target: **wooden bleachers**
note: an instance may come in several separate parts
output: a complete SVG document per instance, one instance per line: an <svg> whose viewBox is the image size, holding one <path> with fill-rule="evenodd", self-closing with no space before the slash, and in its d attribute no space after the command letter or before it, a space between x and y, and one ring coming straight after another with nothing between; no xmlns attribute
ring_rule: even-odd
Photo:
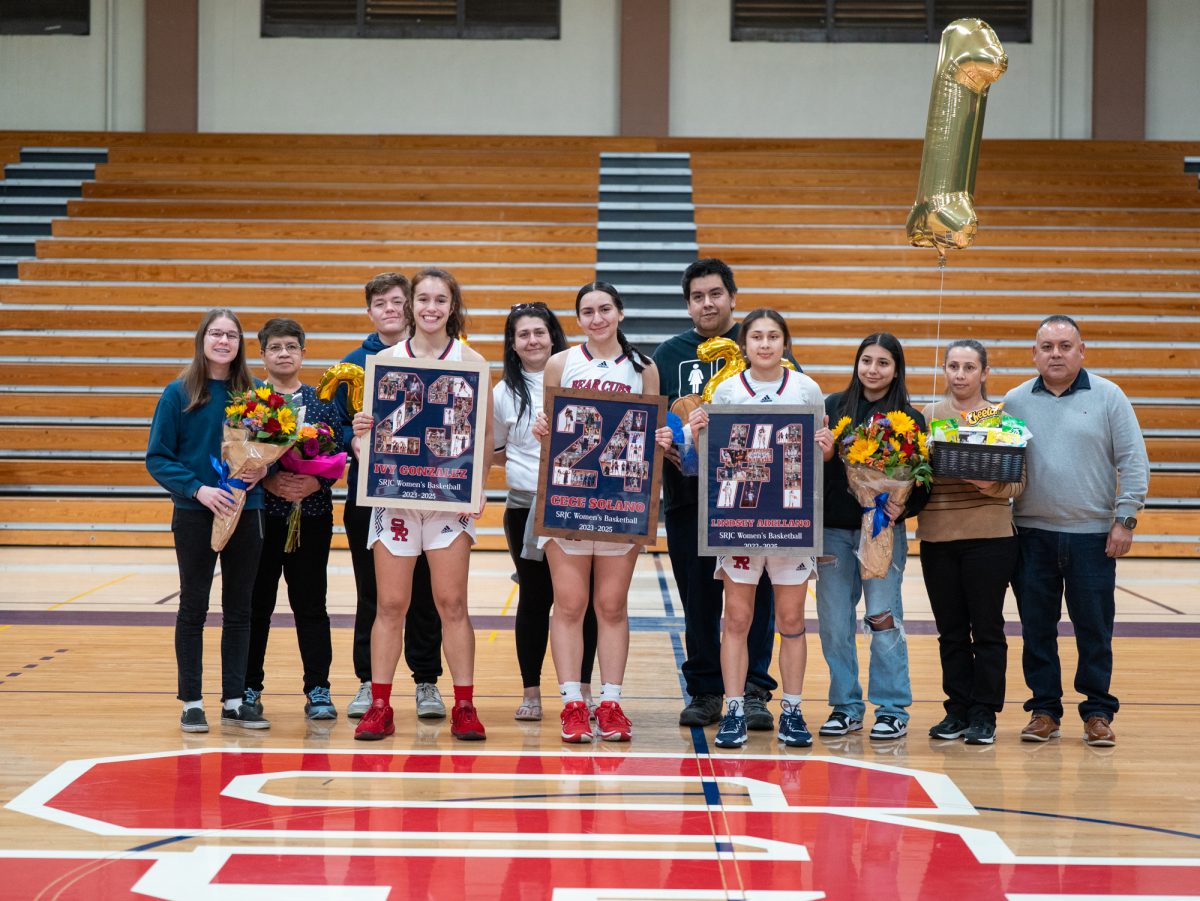
<svg viewBox="0 0 1200 901"><path fill-rule="evenodd" d="M792 319L797 357L826 391L843 387L860 336L884 328L905 340L911 390L923 400L934 390L935 346L957 337L980 337L991 351L993 396L1029 377L1033 329L1044 314L1063 311L1083 320L1089 366L1116 379L1134 401L1152 453L1151 505L1140 526L1135 553L1194 556L1200 552L1200 404L1193 386L1200 361L1200 194L1181 162L1196 144L998 141L985 143L976 192L982 227L975 245L937 269L935 252L908 247L903 230L920 160L920 142L394 136L317 136L62 134L0 133L0 161L24 146L105 146L109 157L13 281L0 284L0 451L0 540L12 543L169 544L167 500L154 488L142 464L148 420L160 387L177 374L202 311L217 304L237 309L249 334L271 315L292 314L309 329L308 369L314 378L368 331L360 285L379 271L445 264L462 280L471 307L471 344L498 361L503 318L514 301L545 300L575 333L570 308L575 288L596 273L600 151L688 151L699 254L721 256L738 271L740 310L773 305ZM631 310L625 331L646 346L684 328L681 302L666 312ZM491 505L483 524L485 546L500 547L499 505Z"/></svg>

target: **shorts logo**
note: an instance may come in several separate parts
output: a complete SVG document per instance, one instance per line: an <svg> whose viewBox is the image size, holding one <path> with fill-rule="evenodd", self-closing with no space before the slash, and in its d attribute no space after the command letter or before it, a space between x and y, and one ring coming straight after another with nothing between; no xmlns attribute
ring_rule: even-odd
<svg viewBox="0 0 1200 901"><path fill-rule="evenodd" d="M443 534L451 533L453 530L447 525L445 525L441 531L442 535Z"/></svg>
<svg viewBox="0 0 1200 901"><path fill-rule="evenodd" d="M749 570L750 556L732 556L733 568L736 569Z"/></svg>
<svg viewBox="0 0 1200 901"><path fill-rule="evenodd" d="M391 521L391 530L393 535L393 539L399 541L406 542L408 537L409 531L405 524L405 520L401 518L393 518Z"/></svg>
<svg viewBox="0 0 1200 901"><path fill-rule="evenodd" d="M459 516L459 523L463 529L467 529L469 525L470 521L470 517L464 514Z"/></svg>

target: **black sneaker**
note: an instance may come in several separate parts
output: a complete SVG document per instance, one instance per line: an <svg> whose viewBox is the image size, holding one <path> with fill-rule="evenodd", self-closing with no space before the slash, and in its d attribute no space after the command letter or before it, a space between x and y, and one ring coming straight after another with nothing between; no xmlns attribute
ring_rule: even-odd
<svg viewBox="0 0 1200 901"><path fill-rule="evenodd" d="M264 729L269 728L270 724L264 717L243 703L237 710L222 709L221 719L222 725L229 725L249 729Z"/></svg>
<svg viewBox="0 0 1200 901"><path fill-rule="evenodd" d="M874 741L899 739L907 735L907 723L895 716L884 714L876 717L876 721L869 734L869 738Z"/></svg>
<svg viewBox="0 0 1200 901"><path fill-rule="evenodd" d="M968 731L969 724L954 714L947 714L942 721L931 727L928 734L932 738L947 740L957 739Z"/></svg>
<svg viewBox="0 0 1200 901"><path fill-rule="evenodd" d="M965 734L965 743L971 745L989 745L994 743L996 726L993 722L985 720L977 720L971 723Z"/></svg>
<svg viewBox="0 0 1200 901"><path fill-rule="evenodd" d="M679 725L688 727L695 726L703 727L717 723L721 719L722 701L722 696L715 694L699 694L694 696L681 713L679 719Z"/></svg>
<svg viewBox="0 0 1200 901"><path fill-rule="evenodd" d="M243 704L261 716L264 712L263 705L261 701L262 695L261 691L248 687L244 689L243 700Z"/></svg>
<svg viewBox="0 0 1200 901"><path fill-rule="evenodd" d="M852 732L860 732L863 728L863 721L840 711L833 711L825 723L820 728L818 733L822 736L839 736L846 735Z"/></svg>
<svg viewBox="0 0 1200 901"><path fill-rule="evenodd" d="M772 697L771 692L761 687L748 684L745 688L745 701L744 705L747 728L751 731L768 731L773 730L775 725L773 716L767 706Z"/></svg>
<svg viewBox="0 0 1200 901"><path fill-rule="evenodd" d="M183 710L180 723L181 731L188 733L206 733L210 730L206 718L205 711L201 708L192 708Z"/></svg>

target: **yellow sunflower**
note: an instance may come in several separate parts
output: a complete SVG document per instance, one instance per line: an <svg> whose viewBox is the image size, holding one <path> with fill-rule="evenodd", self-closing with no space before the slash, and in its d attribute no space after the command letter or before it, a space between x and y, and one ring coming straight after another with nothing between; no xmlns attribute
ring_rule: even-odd
<svg viewBox="0 0 1200 901"><path fill-rule="evenodd" d="M869 462L879 449L879 442L875 439L860 436L854 440L846 456L847 461L854 464Z"/></svg>
<svg viewBox="0 0 1200 901"><path fill-rule="evenodd" d="M240 417L245 411L246 405L243 403L229 406L225 408L225 413L227 417L231 417L235 416Z"/></svg>
<svg viewBox="0 0 1200 901"><path fill-rule="evenodd" d="M911 417L902 411L892 411L887 414L887 417L891 423L893 431L898 434L909 436L916 430L916 423Z"/></svg>
<svg viewBox="0 0 1200 901"><path fill-rule="evenodd" d="M278 420L281 427L281 431L285 434L290 434L294 432L296 428L296 422L295 415L291 408L287 407L281 407L278 412Z"/></svg>
<svg viewBox="0 0 1200 901"><path fill-rule="evenodd" d="M927 441L927 435L923 432L918 432L917 439L917 443L919 454L922 458L928 458Z"/></svg>
<svg viewBox="0 0 1200 901"><path fill-rule="evenodd" d="M254 393L257 397L259 399L265 402L269 399L272 390L268 387L264 386L255 389Z"/></svg>
<svg viewBox="0 0 1200 901"><path fill-rule="evenodd" d="M836 440L840 438L845 430L851 424L851 418L848 416L843 416L838 421L832 433L834 440Z"/></svg>

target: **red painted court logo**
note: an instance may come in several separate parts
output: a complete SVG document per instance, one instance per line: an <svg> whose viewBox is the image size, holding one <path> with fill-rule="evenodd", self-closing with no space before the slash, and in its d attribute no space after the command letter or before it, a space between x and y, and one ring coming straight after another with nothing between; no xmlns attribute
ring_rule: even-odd
<svg viewBox="0 0 1200 901"><path fill-rule="evenodd" d="M912 897L942 899L1100 898L1193 894L1200 881L1200 860L1101 859L1015 856L996 834L970 826L975 810L948 777L862 761L823 757L479 753L358 751L247 751L215 749L76 761L62 765L6 805L18 813L58 823L80 833L109 837L102 846L120 853L0 851L0 898L209 899L384 899L598 901L602 899L739 899L746 901Z"/></svg>

